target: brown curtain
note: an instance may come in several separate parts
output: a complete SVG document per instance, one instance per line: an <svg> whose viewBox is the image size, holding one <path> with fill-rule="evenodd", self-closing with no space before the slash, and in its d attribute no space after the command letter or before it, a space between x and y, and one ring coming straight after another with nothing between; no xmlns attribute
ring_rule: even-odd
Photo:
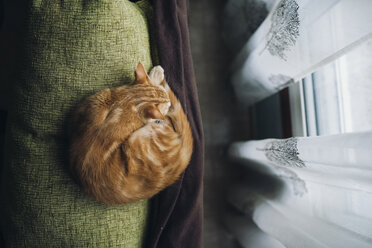
<svg viewBox="0 0 372 248"><path fill-rule="evenodd" d="M167 80L182 104L190 122L194 138L194 150L191 162L186 170L175 184L161 192L153 201L153 211L147 239L147 247L186 247L195 248L202 247L202 231L203 209L202 183L203 173L204 147L204 141L200 111L190 48L188 24L188 0L154 0L153 3L155 15L155 30L160 64L165 70Z"/></svg>

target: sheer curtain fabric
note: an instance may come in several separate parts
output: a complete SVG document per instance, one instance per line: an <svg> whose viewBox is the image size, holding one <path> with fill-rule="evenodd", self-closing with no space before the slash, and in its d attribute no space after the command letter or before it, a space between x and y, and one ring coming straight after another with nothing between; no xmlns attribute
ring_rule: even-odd
<svg viewBox="0 0 372 248"><path fill-rule="evenodd" d="M372 37L372 0L282 0L277 2L275 6L262 24L246 44L236 58L233 67L231 81L238 97L242 102L248 105L252 104L299 80L320 67L334 60L364 41Z"/></svg>
<svg viewBox="0 0 372 248"><path fill-rule="evenodd" d="M344 248L353 247L372 247L372 164L371 160L372 132L362 132L337 135L294 138L280 140L272 139L234 143L230 149L230 157L242 161L246 167L260 166L282 183L282 187L275 197L269 196L256 186L237 185L230 194L229 201L240 210L252 217L253 221L259 228L279 241L286 247L331 247ZM265 184L274 183L266 180Z"/></svg>

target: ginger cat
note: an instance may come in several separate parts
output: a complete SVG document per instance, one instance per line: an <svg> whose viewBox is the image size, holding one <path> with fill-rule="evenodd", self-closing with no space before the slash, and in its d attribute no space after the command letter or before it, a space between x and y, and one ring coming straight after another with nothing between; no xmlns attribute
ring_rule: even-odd
<svg viewBox="0 0 372 248"><path fill-rule="evenodd" d="M193 139L189 123L180 103L164 79L164 70L159 66L154 67L148 75L140 62L135 71L135 81L131 84L112 89L105 89L86 99L78 106L72 118L70 136L70 168L73 174L88 196L109 205L130 203L151 197L166 187L174 183L189 164L193 149Z"/></svg>

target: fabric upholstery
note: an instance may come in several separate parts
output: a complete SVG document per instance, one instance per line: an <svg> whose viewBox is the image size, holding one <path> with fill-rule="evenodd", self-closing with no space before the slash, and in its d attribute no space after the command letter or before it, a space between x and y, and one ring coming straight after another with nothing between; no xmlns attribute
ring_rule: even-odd
<svg viewBox="0 0 372 248"><path fill-rule="evenodd" d="M128 205L110 207L99 203L86 197L68 173L68 150L66 134L66 123L74 108L83 98L105 88L117 86L131 82L134 78L134 70L139 60L150 70L152 63L149 30L145 12L151 11L148 1L142 0L138 5L127 0L75 0L55 1L29 0L20 43L16 70L17 74L13 83L13 94L7 129L5 168L2 189L2 231L7 247L141 247L145 236L148 213L148 200Z"/></svg>

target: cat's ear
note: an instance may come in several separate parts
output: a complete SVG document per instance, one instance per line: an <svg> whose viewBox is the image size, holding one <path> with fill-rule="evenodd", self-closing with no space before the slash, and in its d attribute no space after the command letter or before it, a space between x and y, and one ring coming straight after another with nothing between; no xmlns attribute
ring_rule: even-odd
<svg viewBox="0 0 372 248"><path fill-rule="evenodd" d="M141 83L147 82L147 78L148 76L146 71L144 67L141 62L139 62L135 71L135 76L136 82Z"/></svg>
<svg viewBox="0 0 372 248"><path fill-rule="evenodd" d="M156 119L165 120L165 118L164 116L160 111L155 105L151 105L145 108L145 117L151 119Z"/></svg>

